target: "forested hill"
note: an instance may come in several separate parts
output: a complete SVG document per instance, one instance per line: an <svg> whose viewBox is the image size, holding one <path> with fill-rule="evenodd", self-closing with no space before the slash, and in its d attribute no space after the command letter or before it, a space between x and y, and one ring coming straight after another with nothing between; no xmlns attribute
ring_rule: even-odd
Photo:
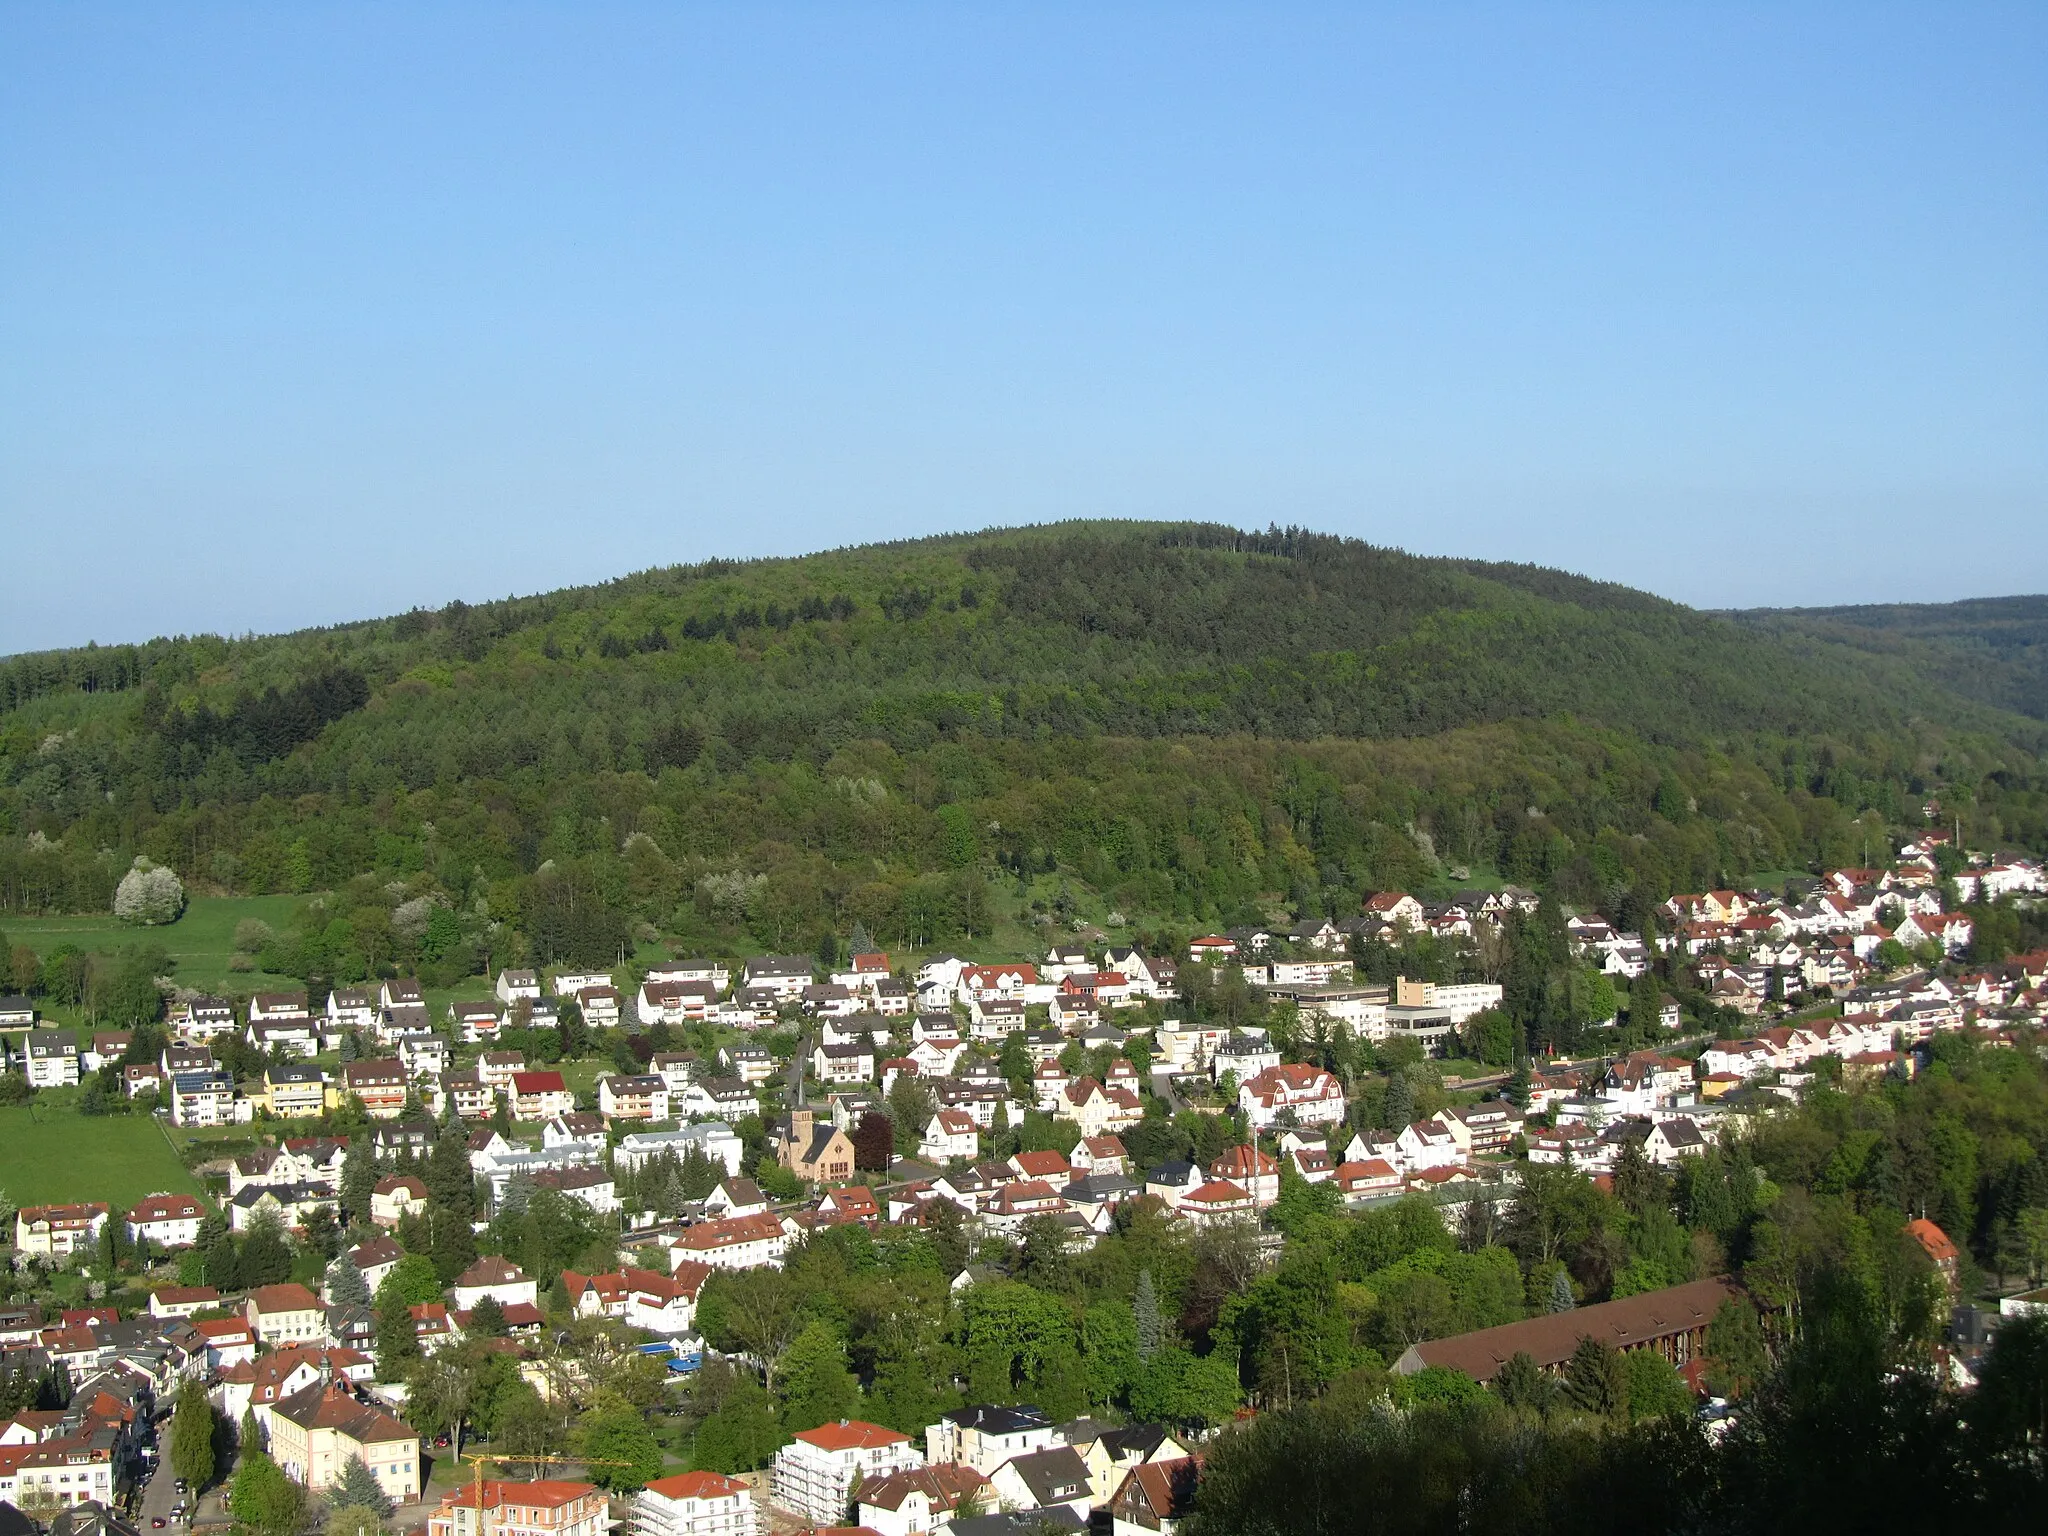
<svg viewBox="0 0 2048 1536"><path fill-rule="evenodd" d="M1958 695L2048 721L2048 594L1936 603L1736 611L1727 616L1740 625L1799 644L1809 654L1830 653L1839 658L1855 652L1909 665L1921 675Z"/></svg>
<svg viewBox="0 0 2048 1536"><path fill-rule="evenodd" d="M363 874L437 878L451 901L482 885L578 870L603 887L605 904L663 926L763 944L870 908L911 938L920 880L1013 879L1020 910L1042 876L1154 921L1212 922L1285 903L1347 910L1361 889L1450 882L1462 867L1567 887L1676 886L1845 858L1878 828L1906 825L1930 788L1977 810L1990 841L2042 841L2038 723L1964 696L1912 654L1873 654L1765 632L1627 589L1533 567L1424 559L1302 530L1082 523L646 572L603 585L242 642L203 637L19 657L0 664L0 907L93 905L136 850L227 890L326 889ZM706 889L753 891L714 913Z"/></svg>

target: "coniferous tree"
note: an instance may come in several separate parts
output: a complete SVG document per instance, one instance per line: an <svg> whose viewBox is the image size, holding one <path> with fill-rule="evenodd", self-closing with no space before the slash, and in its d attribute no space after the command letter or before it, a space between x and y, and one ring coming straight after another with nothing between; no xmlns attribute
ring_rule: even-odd
<svg viewBox="0 0 2048 1536"><path fill-rule="evenodd" d="M375 1339L377 1380L387 1382L402 1381L411 1367L421 1356L417 1334L409 1303L394 1287L380 1295L377 1304Z"/></svg>
<svg viewBox="0 0 2048 1536"><path fill-rule="evenodd" d="M216 1432L215 1413L201 1384L188 1379L179 1387L171 1427L171 1463L176 1474L187 1481L195 1492L211 1483L215 1471L214 1445Z"/></svg>
<svg viewBox="0 0 2048 1536"><path fill-rule="evenodd" d="M371 1300L371 1294L365 1277L350 1255L345 1252L334 1258L326 1270L326 1289L329 1302L334 1305L368 1305Z"/></svg>
<svg viewBox="0 0 2048 1536"><path fill-rule="evenodd" d="M1132 1306L1137 1326L1137 1351L1140 1362L1148 1362L1160 1349L1162 1342L1162 1331L1159 1304L1150 1269L1140 1270Z"/></svg>
<svg viewBox="0 0 2048 1536"><path fill-rule="evenodd" d="M1553 1314L1574 1310L1576 1303L1569 1273L1561 1267L1553 1275L1547 1309Z"/></svg>
<svg viewBox="0 0 2048 1536"><path fill-rule="evenodd" d="M330 1503L338 1507L355 1507L370 1510L381 1519L389 1517L394 1507L392 1501L384 1491L374 1475L359 1455L353 1455L344 1463L339 1479L330 1495Z"/></svg>
<svg viewBox="0 0 2048 1536"><path fill-rule="evenodd" d="M371 1216L371 1200L379 1175L370 1134L360 1132L352 1137L344 1159L340 1184L340 1202L347 1219L352 1223L369 1224Z"/></svg>

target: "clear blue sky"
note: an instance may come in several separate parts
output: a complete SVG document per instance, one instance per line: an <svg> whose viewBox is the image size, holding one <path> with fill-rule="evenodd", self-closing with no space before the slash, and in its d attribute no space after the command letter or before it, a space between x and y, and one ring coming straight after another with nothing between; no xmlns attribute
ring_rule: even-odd
<svg viewBox="0 0 2048 1536"><path fill-rule="evenodd" d="M0 21L0 652L189 630L269 630L563 585L653 565L1080 515L1302 522L1419 550L1545 561L1711 605L1933 599L2048 587L2048 6L2018 5L1126 4L293 4L6 5Z"/></svg>

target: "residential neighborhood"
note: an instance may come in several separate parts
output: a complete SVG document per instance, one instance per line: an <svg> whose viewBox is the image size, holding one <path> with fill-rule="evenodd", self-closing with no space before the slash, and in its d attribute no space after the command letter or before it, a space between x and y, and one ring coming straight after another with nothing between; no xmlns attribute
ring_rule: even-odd
<svg viewBox="0 0 2048 1536"><path fill-rule="evenodd" d="M941 956L901 964L882 951L641 962L614 971L505 968L484 994L434 1003L411 976L326 992L177 997L160 1027L72 1036L24 1001L6 1061L35 1092L110 1092L181 1140L198 1191L15 1209L15 1267L29 1278L104 1274L109 1253L125 1288L104 1308L31 1301L0 1320L8 1380L64 1372L82 1417L16 1416L16 1443L83 1458L63 1497L139 1505L188 1383L223 1424L251 1418L283 1476L317 1495L357 1478L433 1533L589 1536L618 1524L664 1536L753 1533L790 1521L972 1536L999 1513L1170 1532L1198 1498L1204 1448L1239 1398L1165 1422L1104 1420L1108 1403L1017 1400L1030 1385L894 1425L852 1413L788 1431L747 1465L678 1470L658 1441L639 1480L613 1478L574 1437L560 1447L595 1477L464 1480L447 1461L453 1426L429 1409L436 1369L495 1372L542 1406L580 1401L605 1350L650 1360L656 1397L689 1404L703 1383L756 1369L733 1344L726 1288L751 1274L800 1273L832 1244L957 1245L945 1292L966 1318L1031 1263L1077 1264L1155 1223L1192 1248L1245 1238L1271 1267L1308 1209L1359 1220L1410 1209L1449 1234L1498 1231L1544 1178L1588 1178L1600 1189L1713 1161L1815 1092L1914 1081L1953 1037L1981 1051L2020 1048L2048 1013L2048 952L1973 963L1969 918L1943 907L1965 879L2020 899L2045 890L2038 865L1970 856L1960 876L1910 848L1883 869L1829 871L1804 892L1716 890L1670 897L1633 928L1601 912L1551 911L1515 888L1439 901L1382 891L1351 917L1195 935L1168 953L1062 941L1031 960ZM1429 1338L1395 1354L1392 1379L1449 1368L1484 1386L1518 1349L1556 1373L1611 1308L1620 1349L1652 1348L1698 1393L1711 1320L1742 1287L1716 1274L1565 1312ZM1569 1051L1496 1050L1511 982L1482 961L1490 934L1554 919L1560 951L1590 999ZM1955 1242L1925 1218L1913 1236L1953 1295L1964 1283ZM577 1245L536 1246L541 1212Z"/></svg>

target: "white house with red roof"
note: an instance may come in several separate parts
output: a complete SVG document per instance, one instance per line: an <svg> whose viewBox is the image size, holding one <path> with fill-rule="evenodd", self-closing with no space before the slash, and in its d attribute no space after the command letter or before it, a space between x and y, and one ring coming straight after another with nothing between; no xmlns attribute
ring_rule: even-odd
<svg viewBox="0 0 2048 1536"><path fill-rule="evenodd" d="M634 1497L630 1528L634 1536L755 1536L759 1528L753 1488L748 1483L713 1472L694 1471L651 1481Z"/></svg>
<svg viewBox="0 0 2048 1536"><path fill-rule="evenodd" d="M956 1160L971 1160L979 1154L979 1129L971 1116L957 1110L939 1109L925 1128L919 1150L920 1157L941 1165Z"/></svg>
<svg viewBox="0 0 2048 1536"><path fill-rule="evenodd" d="M782 1219L767 1213L697 1223L685 1229L669 1244L672 1262L696 1261L717 1268L738 1270L782 1263L791 1237Z"/></svg>
<svg viewBox="0 0 2048 1536"><path fill-rule="evenodd" d="M1258 1073L1239 1087L1239 1103L1254 1131L1265 1129L1280 1121L1283 1114L1290 1113L1295 1124L1334 1124L1345 1118L1345 1098L1337 1079L1329 1071L1306 1064L1284 1063Z"/></svg>
<svg viewBox="0 0 2048 1536"><path fill-rule="evenodd" d="M770 1497L785 1510L824 1527L843 1526L856 1482L865 1483L924 1464L923 1452L901 1432L861 1420L843 1420L796 1433L792 1442L777 1453L770 1473Z"/></svg>
<svg viewBox="0 0 2048 1536"><path fill-rule="evenodd" d="M206 1213L204 1205L194 1196L175 1193L158 1193L147 1196L127 1213L126 1222L130 1241L146 1240L158 1248L187 1247L196 1243L199 1227Z"/></svg>
<svg viewBox="0 0 2048 1536"><path fill-rule="evenodd" d="M1242 1145L1228 1149L1211 1163L1207 1171L1211 1179L1230 1182L1249 1193L1258 1209L1264 1210L1278 1201L1280 1186L1280 1165L1274 1158L1254 1145Z"/></svg>
<svg viewBox="0 0 2048 1536"><path fill-rule="evenodd" d="M1227 1180L1213 1179L1201 1184L1181 1198L1178 1214L1200 1225L1216 1225L1233 1221L1256 1219L1258 1208L1251 1194L1240 1186Z"/></svg>
<svg viewBox="0 0 2048 1536"><path fill-rule="evenodd" d="M1068 1083L1054 1102L1054 1115L1077 1122L1084 1137L1097 1136L1121 1130L1143 1120L1143 1109L1137 1093L1128 1088L1104 1085L1092 1077L1083 1077Z"/></svg>

